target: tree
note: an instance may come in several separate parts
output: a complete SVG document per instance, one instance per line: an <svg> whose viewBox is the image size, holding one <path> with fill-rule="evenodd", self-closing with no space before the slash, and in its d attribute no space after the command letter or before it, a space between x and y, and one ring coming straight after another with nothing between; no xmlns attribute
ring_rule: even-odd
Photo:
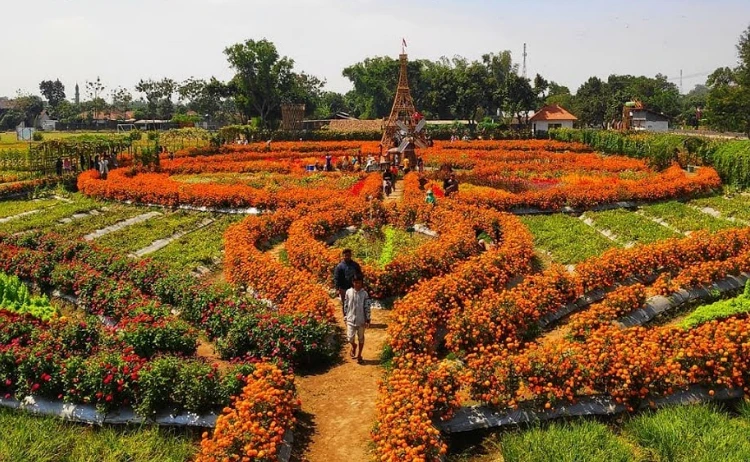
<svg viewBox="0 0 750 462"><path fill-rule="evenodd" d="M347 95L352 104L352 108L357 116L366 119L382 118L389 114L392 106L399 74L399 61L389 57L373 57L347 67L343 70L342 75L350 80L354 87L352 91Z"/></svg>
<svg viewBox="0 0 750 462"><path fill-rule="evenodd" d="M231 82L236 101L245 118L249 119L256 115L260 117L261 123L265 126L269 126L269 117L273 111L279 108L282 101L291 91L295 84L295 77L293 73L293 60L285 56L279 56L276 46L265 38L258 41L250 40L227 47L224 51L230 65L236 73Z"/></svg>
<svg viewBox="0 0 750 462"><path fill-rule="evenodd" d="M738 58L738 65L733 69L726 67L716 69L707 79L709 90L706 100L706 116L710 124L717 129L724 130L741 131L750 136L750 26L741 35L737 45Z"/></svg>
<svg viewBox="0 0 750 462"><path fill-rule="evenodd" d="M573 98L568 87L560 85L553 81L549 83L549 90L544 101L544 105L558 105L570 111L573 109Z"/></svg>
<svg viewBox="0 0 750 462"><path fill-rule="evenodd" d="M93 113L93 117L97 118L99 112L103 110L106 105L106 103L100 95L102 94L106 87L102 83L98 75L95 81L86 81L86 91L92 107Z"/></svg>
<svg viewBox="0 0 750 462"><path fill-rule="evenodd" d="M165 119L171 119L174 111L174 106L171 98L177 89L177 85L174 80L164 77L161 81L155 81L150 79L146 80L141 80L136 84L135 89L146 96L147 106L147 111L150 119L154 120L158 117Z"/></svg>
<svg viewBox="0 0 750 462"><path fill-rule="evenodd" d="M607 100L609 91L608 84L597 77L591 77L583 84L579 88L576 93L573 103L573 111L583 126L587 126L605 128L606 124Z"/></svg>
<svg viewBox="0 0 750 462"><path fill-rule="evenodd" d="M537 107L538 95L532 86L529 79L514 73L509 76L507 83L506 108L509 113L516 115L517 119L520 123L528 124L529 112Z"/></svg>
<svg viewBox="0 0 750 462"><path fill-rule="evenodd" d="M61 81L58 79L54 81L48 80L41 81L39 87L41 92L53 110L57 108L60 103L65 99L65 88Z"/></svg>
<svg viewBox="0 0 750 462"><path fill-rule="evenodd" d="M131 105L133 98L131 93L126 89L122 87L118 87L118 88L112 91L112 105L114 109L118 112L123 115L130 110Z"/></svg>
<svg viewBox="0 0 750 462"><path fill-rule="evenodd" d="M19 90L16 97L13 101L13 109L8 113L12 113L5 122L6 125L12 125L12 129L23 121L27 127L34 127L38 116L44 108L44 102L39 96L26 94L23 93Z"/></svg>

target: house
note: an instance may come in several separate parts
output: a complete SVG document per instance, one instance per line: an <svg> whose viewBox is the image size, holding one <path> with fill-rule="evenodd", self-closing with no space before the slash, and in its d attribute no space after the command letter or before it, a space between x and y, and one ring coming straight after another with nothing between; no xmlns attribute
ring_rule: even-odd
<svg viewBox="0 0 750 462"><path fill-rule="evenodd" d="M547 132L551 129L562 128L573 128L573 123L579 119L560 106L555 104L545 106L535 113L528 121L532 124L532 132L535 134L542 132Z"/></svg>
<svg viewBox="0 0 750 462"><path fill-rule="evenodd" d="M631 121L631 129L638 131L667 132L669 129L669 118L665 115L649 109L643 108L634 108L630 111Z"/></svg>
<svg viewBox="0 0 750 462"><path fill-rule="evenodd" d="M36 120L36 124L41 130L46 131L54 131L56 128L57 120L50 117L46 110L43 110L39 115Z"/></svg>

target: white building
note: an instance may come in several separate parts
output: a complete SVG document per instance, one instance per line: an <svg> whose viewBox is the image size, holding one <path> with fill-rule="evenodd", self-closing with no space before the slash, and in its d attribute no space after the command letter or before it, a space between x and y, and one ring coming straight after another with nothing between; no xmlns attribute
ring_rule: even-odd
<svg viewBox="0 0 750 462"><path fill-rule="evenodd" d="M529 120L532 125L532 130L534 134L542 132L547 132L551 129L562 128L573 128L573 125L577 118L559 105L549 105L542 108L533 115Z"/></svg>
<svg viewBox="0 0 750 462"><path fill-rule="evenodd" d="M638 131L667 132L669 129L669 118L663 114L647 109L634 109L631 110L631 129Z"/></svg>

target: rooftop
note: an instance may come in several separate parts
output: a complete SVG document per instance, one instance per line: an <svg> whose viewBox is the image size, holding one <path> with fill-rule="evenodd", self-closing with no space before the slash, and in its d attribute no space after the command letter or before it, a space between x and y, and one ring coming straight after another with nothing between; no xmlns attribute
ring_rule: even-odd
<svg viewBox="0 0 750 462"><path fill-rule="evenodd" d="M578 120L576 117L559 105L549 105L542 108L529 119L530 122L543 121L574 121Z"/></svg>

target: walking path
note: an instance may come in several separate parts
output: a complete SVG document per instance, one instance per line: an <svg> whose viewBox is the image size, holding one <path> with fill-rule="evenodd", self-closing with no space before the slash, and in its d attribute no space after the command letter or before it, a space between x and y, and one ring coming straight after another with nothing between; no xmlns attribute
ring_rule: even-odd
<svg viewBox="0 0 750 462"><path fill-rule="evenodd" d="M389 310L373 309L371 326L367 330L363 354L364 362L360 364L349 358L349 344L342 345L341 362L326 370L319 373L299 374L295 380L302 407L295 435L294 447L291 460L299 462L346 462L372 460L372 442L370 434L376 419L376 403L379 381L383 378L384 370L380 365L380 356L387 341L387 328L391 314ZM403 199L403 181L397 181L391 195L384 200L387 204ZM340 327L345 330L340 301L336 298L330 301ZM269 252L277 258L284 247L283 243L274 246Z"/></svg>
<svg viewBox="0 0 750 462"><path fill-rule="evenodd" d="M402 201L404 192L404 187L403 180L400 179L395 182L394 188L390 195L385 198L384 203L390 203Z"/></svg>

